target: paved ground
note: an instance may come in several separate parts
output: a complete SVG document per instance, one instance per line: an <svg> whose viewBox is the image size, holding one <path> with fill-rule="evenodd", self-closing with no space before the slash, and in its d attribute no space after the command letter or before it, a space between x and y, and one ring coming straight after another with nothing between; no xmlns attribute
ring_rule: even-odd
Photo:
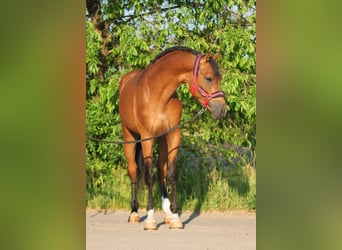
<svg viewBox="0 0 342 250"><path fill-rule="evenodd" d="M87 211L86 216L86 244L88 250L110 250L123 249L128 250L132 249L143 250L164 250L171 249L175 250L208 249L243 250L256 249L256 218L255 214L242 214L232 213L228 214L214 213L202 213L200 214L184 213L180 216L185 225L185 229L179 230L175 229L171 230L163 222L164 214L156 211L155 216L158 226L158 230L154 231L143 231L143 222L137 224L127 223L129 212L115 211L116 212L99 213L96 211ZM146 217L141 217L143 221Z"/></svg>

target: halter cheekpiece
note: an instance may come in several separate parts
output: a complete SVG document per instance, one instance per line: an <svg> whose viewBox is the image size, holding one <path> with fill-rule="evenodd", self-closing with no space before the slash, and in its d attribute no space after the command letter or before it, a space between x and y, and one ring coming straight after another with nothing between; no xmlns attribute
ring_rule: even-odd
<svg viewBox="0 0 342 250"><path fill-rule="evenodd" d="M220 97L224 97L224 92L220 90L210 94L201 87L198 84L197 79L200 65L200 61L201 59L204 55L202 54L200 54L196 56L194 68L193 73L193 85L190 90L191 94L194 96L196 90L204 97L206 98L202 104L203 108L206 108L210 100L216 98Z"/></svg>

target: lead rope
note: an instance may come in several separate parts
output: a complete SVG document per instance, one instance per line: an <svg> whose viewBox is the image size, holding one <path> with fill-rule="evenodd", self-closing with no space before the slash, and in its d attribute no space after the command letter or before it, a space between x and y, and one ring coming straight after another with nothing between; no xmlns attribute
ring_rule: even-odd
<svg viewBox="0 0 342 250"><path fill-rule="evenodd" d="M89 140L106 143L114 144L118 144L120 145L125 144L129 144L142 142L155 139L162 136L167 134L179 128L181 128L197 119L200 115L206 111L206 108L203 107L198 113L186 122L182 124L176 125L178 126L173 127L166 131L156 135L156 136L146 138L137 140L123 141L118 141L104 140L92 137L87 136L86 138Z"/></svg>

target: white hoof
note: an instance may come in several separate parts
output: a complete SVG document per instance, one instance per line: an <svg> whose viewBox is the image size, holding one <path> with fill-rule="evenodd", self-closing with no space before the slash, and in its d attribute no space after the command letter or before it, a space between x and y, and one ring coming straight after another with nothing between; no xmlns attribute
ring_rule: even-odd
<svg viewBox="0 0 342 250"><path fill-rule="evenodd" d="M144 224L144 230L157 230L157 225L155 220L146 220Z"/></svg>
<svg viewBox="0 0 342 250"><path fill-rule="evenodd" d="M184 226L180 219L176 220L171 220L169 224L169 229L183 229L184 227Z"/></svg>

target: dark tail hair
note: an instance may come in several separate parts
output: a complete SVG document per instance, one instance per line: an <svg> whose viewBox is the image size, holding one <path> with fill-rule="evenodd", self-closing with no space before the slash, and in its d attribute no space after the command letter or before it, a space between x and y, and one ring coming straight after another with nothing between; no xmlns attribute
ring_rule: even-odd
<svg viewBox="0 0 342 250"><path fill-rule="evenodd" d="M136 146L135 157L135 161L137 165L138 169L137 170L137 185L138 193L141 193L142 190L145 182L145 172L144 161L142 152L142 148L141 143L137 143Z"/></svg>

